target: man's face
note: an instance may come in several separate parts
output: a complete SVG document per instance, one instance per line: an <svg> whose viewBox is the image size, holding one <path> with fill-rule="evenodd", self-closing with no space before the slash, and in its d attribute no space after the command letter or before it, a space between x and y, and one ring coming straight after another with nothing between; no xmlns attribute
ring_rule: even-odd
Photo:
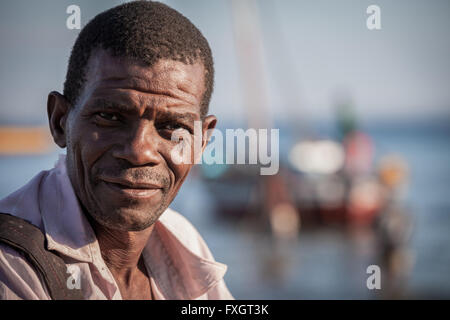
<svg viewBox="0 0 450 320"><path fill-rule="evenodd" d="M67 167L69 176L76 193L86 211L97 223L113 229L132 231L142 230L153 224L172 201L190 170L193 164L176 164L171 157L171 152L178 142L170 140L174 130L187 130L193 135L194 121L201 120L200 107L204 91L204 66L200 63L189 65L171 60L161 60L152 67L144 66L128 59L113 57L103 50L93 52L88 65L85 85L76 105L67 111L62 123L67 149ZM215 126L216 117L210 116L203 120L203 133ZM202 146L207 145L204 140Z"/></svg>

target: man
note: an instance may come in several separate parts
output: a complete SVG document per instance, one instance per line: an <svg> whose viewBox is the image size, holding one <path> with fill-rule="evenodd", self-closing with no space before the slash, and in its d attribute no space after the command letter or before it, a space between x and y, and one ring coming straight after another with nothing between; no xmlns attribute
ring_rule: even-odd
<svg viewBox="0 0 450 320"><path fill-rule="evenodd" d="M193 136L194 121L201 121L202 134L201 145L203 151L209 138L208 133L216 126L216 117L207 114L213 86L213 62L209 45L198 29L184 16L163 4L155 2L137 1L118 6L96 16L80 33L71 53L63 95L56 92L49 93L47 106L50 130L56 145L67 148L67 156L60 158L54 169L41 172L26 185L0 202L0 212L24 219L44 232L46 248L61 257L68 270L67 287L81 290L83 299L232 299L223 279L227 266L214 261L207 246L195 229L184 217L168 208L191 169L193 163L176 161L172 155L178 141L172 137L178 130ZM0 241L0 299L51 299L49 287L45 284L49 276L42 275L23 252ZM194 140L188 139L191 148Z"/></svg>

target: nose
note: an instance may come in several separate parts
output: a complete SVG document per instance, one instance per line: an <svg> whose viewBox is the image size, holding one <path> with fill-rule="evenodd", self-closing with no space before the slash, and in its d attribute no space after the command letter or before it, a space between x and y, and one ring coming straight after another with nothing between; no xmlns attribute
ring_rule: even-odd
<svg viewBox="0 0 450 320"><path fill-rule="evenodd" d="M144 123L147 121L142 121L131 130L122 143L113 152L113 156L116 158L122 159L127 161L134 166L155 165L161 160L158 150L158 144L156 135L156 131L150 123Z"/></svg>

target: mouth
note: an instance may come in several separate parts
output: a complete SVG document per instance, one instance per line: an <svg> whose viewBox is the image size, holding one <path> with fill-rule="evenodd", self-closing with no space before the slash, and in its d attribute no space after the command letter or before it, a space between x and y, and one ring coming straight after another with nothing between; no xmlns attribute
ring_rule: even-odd
<svg viewBox="0 0 450 320"><path fill-rule="evenodd" d="M102 182L110 189L116 193L129 198L150 198L155 195L159 192L162 191L162 187L154 184L137 182L132 182L125 180L101 179Z"/></svg>

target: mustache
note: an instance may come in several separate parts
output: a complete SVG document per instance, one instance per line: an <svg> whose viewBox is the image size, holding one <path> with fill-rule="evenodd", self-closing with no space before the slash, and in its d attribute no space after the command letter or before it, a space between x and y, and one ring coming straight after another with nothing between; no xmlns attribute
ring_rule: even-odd
<svg viewBox="0 0 450 320"><path fill-rule="evenodd" d="M170 184L170 179L166 176L158 172L151 168L138 167L140 168L123 165L118 167L112 167L94 168L93 173L94 181L98 183L101 177L107 177L115 179L121 179L133 182L145 183L159 185L166 189Z"/></svg>

